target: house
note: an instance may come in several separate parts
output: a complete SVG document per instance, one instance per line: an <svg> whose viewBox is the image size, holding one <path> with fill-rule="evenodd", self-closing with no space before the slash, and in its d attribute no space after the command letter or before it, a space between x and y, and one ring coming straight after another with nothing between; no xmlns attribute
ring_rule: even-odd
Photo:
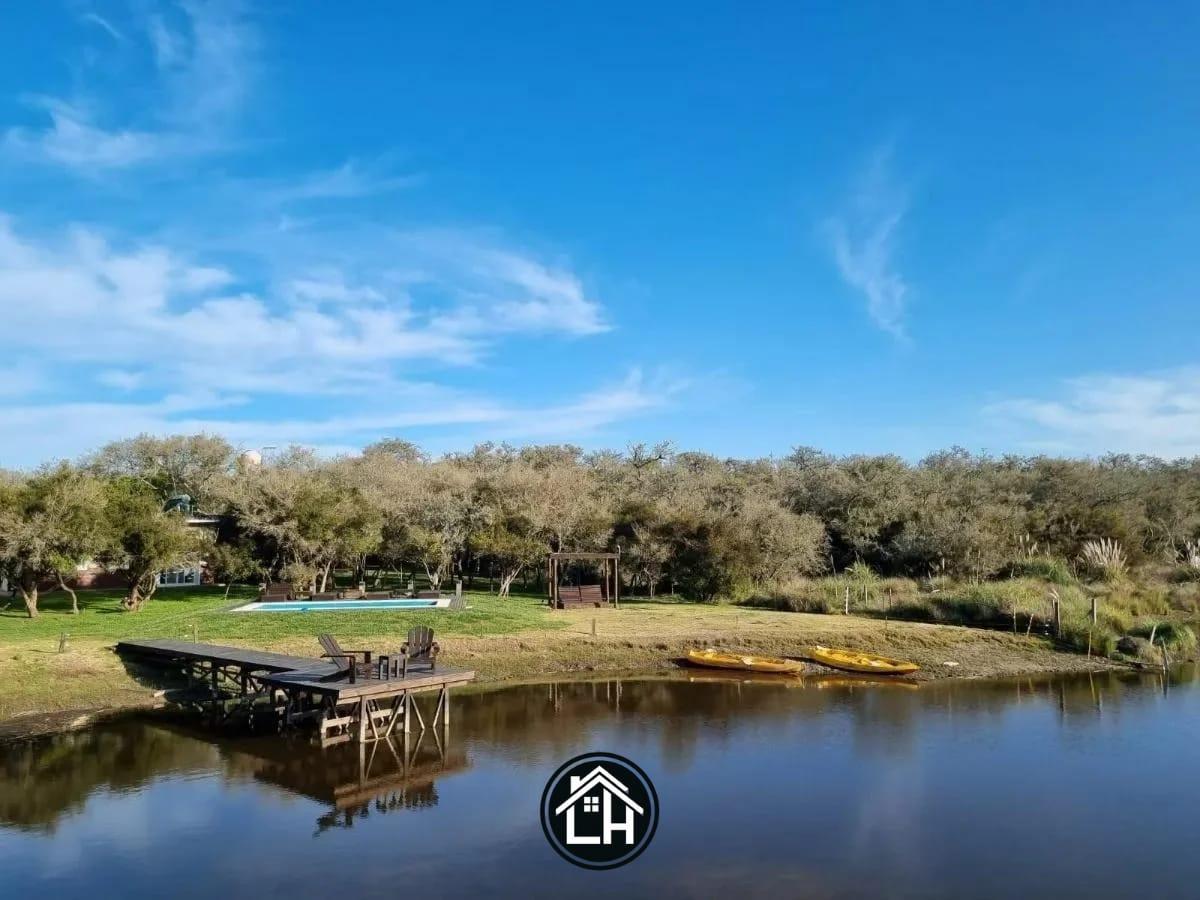
<svg viewBox="0 0 1200 900"><path fill-rule="evenodd" d="M193 586L212 582L203 559L195 566L176 568L159 573L159 587L163 588ZM177 504L179 498L172 498L166 509L179 509L187 514L186 523L189 527L215 530L222 524L219 517L190 512L190 499L186 495L182 495L189 505L185 508Z"/></svg>
<svg viewBox="0 0 1200 900"><path fill-rule="evenodd" d="M128 577L123 570L110 570L91 560L77 566L75 576L67 581L74 588L118 588L127 586ZM185 587L211 583L212 579L203 560L196 565L171 569L160 572L158 576L158 587L163 588ZM222 523L221 517L191 512L190 498L185 495L171 498L164 508L168 511L184 512L186 524L190 527L215 531ZM46 587L51 588L55 584L47 582Z"/></svg>
<svg viewBox="0 0 1200 900"><path fill-rule="evenodd" d="M632 846L635 842L635 815L645 815L645 810L630 797L629 789L602 766L598 766L585 776L571 776L569 786L571 793L554 811L555 816L566 815L566 844L571 845L600 844L609 845L613 843L614 833L621 832L624 836L624 843Z"/></svg>

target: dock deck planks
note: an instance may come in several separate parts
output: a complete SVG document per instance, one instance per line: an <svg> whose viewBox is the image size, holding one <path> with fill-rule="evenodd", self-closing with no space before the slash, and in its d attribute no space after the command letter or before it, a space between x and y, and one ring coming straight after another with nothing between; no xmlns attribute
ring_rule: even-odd
<svg viewBox="0 0 1200 900"><path fill-rule="evenodd" d="M239 668L248 673L262 673L257 678L263 684L287 690L301 690L330 697L337 702L366 697L384 697L407 691L418 692L443 688L472 681L476 676L473 670L451 667L439 667L435 672L421 671L402 677L381 679L363 678L352 684L347 680L321 680L339 671L333 663L323 660L236 647L167 639L122 640L116 645L117 652L177 661L198 661L212 663L218 666Z"/></svg>
<svg viewBox="0 0 1200 900"><path fill-rule="evenodd" d="M118 653L125 652L176 659L190 659L217 662L224 665L239 666L262 671L277 672L301 670L308 672L320 672L324 670L331 674L335 668L333 664L322 660L236 647L167 639L120 640L116 647Z"/></svg>

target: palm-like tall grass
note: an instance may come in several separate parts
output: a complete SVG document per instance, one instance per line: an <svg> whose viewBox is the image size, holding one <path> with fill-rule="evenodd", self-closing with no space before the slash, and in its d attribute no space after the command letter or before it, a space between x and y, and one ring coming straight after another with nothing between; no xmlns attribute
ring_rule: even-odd
<svg viewBox="0 0 1200 900"><path fill-rule="evenodd" d="M1128 567L1126 555L1121 545L1117 540L1109 538L1101 538L1097 540L1090 540L1084 543L1081 549L1080 558L1084 564L1098 574L1109 580L1118 580L1126 574Z"/></svg>
<svg viewBox="0 0 1200 900"><path fill-rule="evenodd" d="M1200 539L1186 542L1180 554L1181 563L1188 568L1200 572Z"/></svg>

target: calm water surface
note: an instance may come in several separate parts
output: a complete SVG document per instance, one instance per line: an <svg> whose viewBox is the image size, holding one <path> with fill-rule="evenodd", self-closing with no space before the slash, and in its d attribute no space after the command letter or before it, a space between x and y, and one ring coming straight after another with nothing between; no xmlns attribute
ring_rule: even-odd
<svg viewBox="0 0 1200 900"><path fill-rule="evenodd" d="M716 895L799 897L1194 897L1200 894L1200 793L1194 769L1200 744L1200 685L1190 670L1172 678L1113 676L875 688L837 680L792 686L704 677L525 686L456 698L454 729L440 745L429 732L420 740L322 750L277 736L225 738L180 721L144 716L73 734L0 749L0 895L7 897L343 898L422 896L706 897ZM661 803L661 824L650 848L630 866L604 873L575 869L556 856L543 837L536 810L545 781L566 758L590 750L615 751L636 760L655 782Z"/></svg>

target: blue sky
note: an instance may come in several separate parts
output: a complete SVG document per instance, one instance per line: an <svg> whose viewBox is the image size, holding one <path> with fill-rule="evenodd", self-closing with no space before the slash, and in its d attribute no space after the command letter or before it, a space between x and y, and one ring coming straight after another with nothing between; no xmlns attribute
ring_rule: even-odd
<svg viewBox="0 0 1200 900"><path fill-rule="evenodd" d="M245 448L300 442L338 453L391 434L443 451L485 440L572 441L592 448L663 439L729 456L779 455L806 444L840 453L894 451L913 458L951 443L992 452L1094 454L1110 450L1178 456L1200 453L1200 361L1197 357L1200 103L1200 10L1187 3L1136 7L1035 4L758 4L284 4L73 1L5 5L0 20L0 323L5 345L0 392L0 465L28 465L139 432L218 431Z"/></svg>

